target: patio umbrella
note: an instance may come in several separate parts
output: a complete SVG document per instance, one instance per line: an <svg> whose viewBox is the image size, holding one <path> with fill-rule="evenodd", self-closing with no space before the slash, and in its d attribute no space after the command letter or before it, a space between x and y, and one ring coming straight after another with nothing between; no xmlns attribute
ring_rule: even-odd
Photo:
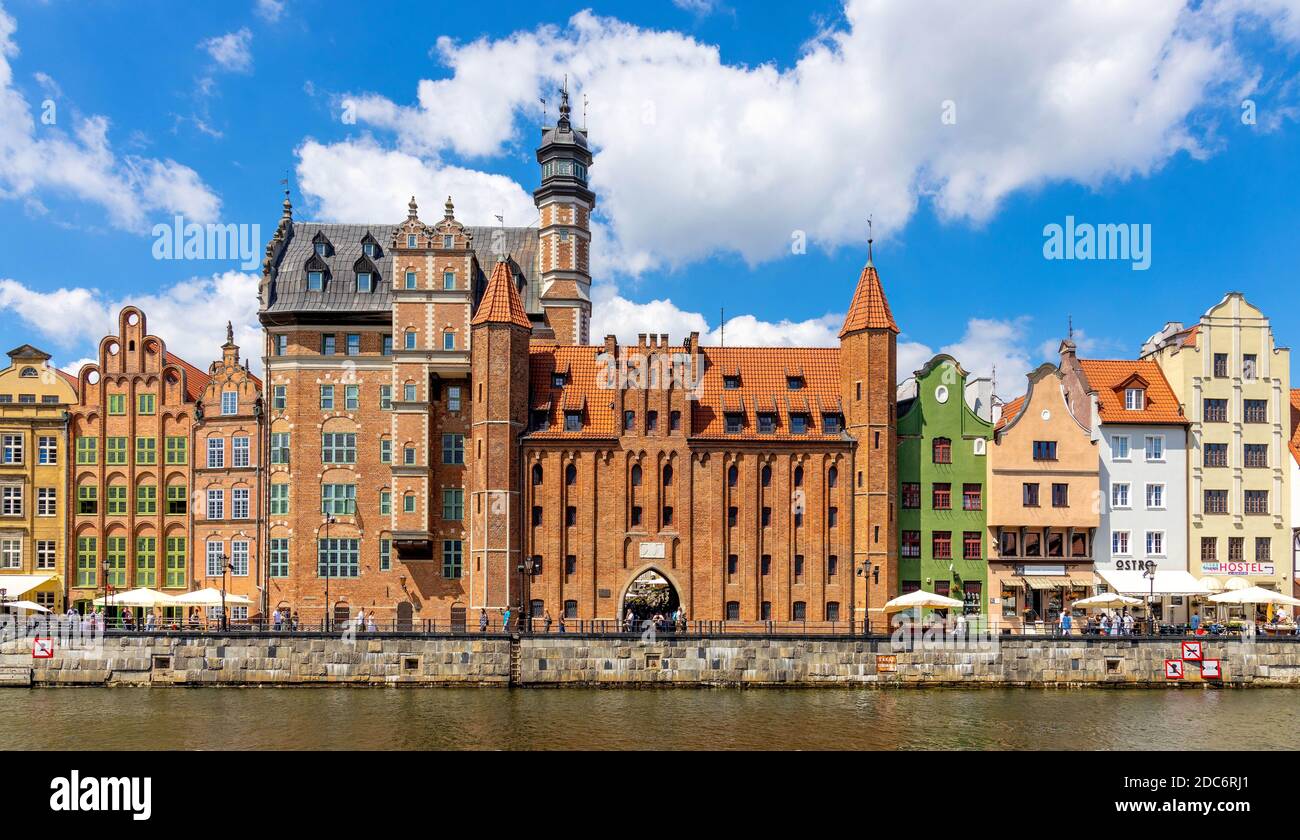
<svg viewBox="0 0 1300 840"><path fill-rule="evenodd" d="M1141 599L1123 595L1118 593L1111 592L1100 594L1075 601L1071 603L1070 607L1095 608L1134 606L1143 603Z"/></svg>
<svg viewBox="0 0 1300 840"><path fill-rule="evenodd" d="M916 608L955 609L964 607L963 601L920 590L916 590L888 601L884 606L885 614Z"/></svg>
<svg viewBox="0 0 1300 840"><path fill-rule="evenodd" d="M1223 583L1218 579L1213 577L1206 577L1201 579L1200 583L1203 589L1207 593L1214 593L1222 591L1224 587Z"/></svg>
<svg viewBox="0 0 1300 840"><path fill-rule="evenodd" d="M213 587L205 589L169 597L167 604L173 606L220 607L223 602L222 591ZM249 598L231 593L226 593L224 597L225 606L238 606L249 605L253 603Z"/></svg>
<svg viewBox="0 0 1300 840"><path fill-rule="evenodd" d="M109 606L153 608L159 606L175 606L172 596L149 588L139 588L128 591L98 598L92 602L94 606Z"/></svg>
<svg viewBox="0 0 1300 840"><path fill-rule="evenodd" d="M1241 590L1249 587L1250 585L1246 579L1238 577L1230 578L1224 588L1229 591Z"/></svg>
<svg viewBox="0 0 1300 840"><path fill-rule="evenodd" d="M1295 606L1300 604L1300 599L1295 598L1281 593L1259 587L1249 587L1223 592L1209 597L1209 601L1216 603L1241 604L1282 604Z"/></svg>
<svg viewBox="0 0 1300 840"><path fill-rule="evenodd" d="M19 611L45 613L53 612L50 609L32 601L21 600L17 601L5 601L1 606Z"/></svg>

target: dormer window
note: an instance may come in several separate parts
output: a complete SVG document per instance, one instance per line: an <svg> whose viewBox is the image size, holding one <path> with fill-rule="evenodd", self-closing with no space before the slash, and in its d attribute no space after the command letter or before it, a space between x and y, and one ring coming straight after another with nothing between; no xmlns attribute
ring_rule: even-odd
<svg viewBox="0 0 1300 840"><path fill-rule="evenodd" d="M804 379L800 376L789 376L787 379L787 384L788 390L795 391L803 389L804 385Z"/></svg>
<svg viewBox="0 0 1300 840"><path fill-rule="evenodd" d="M1140 388L1127 388L1125 391L1125 406L1126 410L1135 411L1142 411L1145 407L1145 391Z"/></svg>
<svg viewBox="0 0 1300 840"><path fill-rule="evenodd" d="M370 292L372 289L372 274L369 272L358 272L356 276L356 288L358 292Z"/></svg>
<svg viewBox="0 0 1300 840"><path fill-rule="evenodd" d="M543 431L549 429L550 417L549 412L543 409L534 409L532 412L532 419L531 426L534 431Z"/></svg>
<svg viewBox="0 0 1300 840"><path fill-rule="evenodd" d="M443 235L443 249L450 249L454 248L454 236L450 234Z"/></svg>
<svg viewBox="0 0 1300 840"><path fill-rule="evenodd" d="M407 239L407 248L417 248L417 235L413 234L408 234Z"/></svg>
<svg viewBox="0 0 1300 840"><path fill-rule="evenodd" d="M307 287L309 291L323 291L324 272L320 270L309 270L307 277Z"/></svg>
<svg viewBox="0 0 1300 840"><path fill-rule="evenodd" d="M582 431L582 416L580 410L565 411L565 432L578 432Z"/></svg>
<svg viewBox="0 0 1300 840"><path fill-rule="evenodd" d="M823 433L829 435L839 434L843 428L843 419L841 415L836 413L827 413L823 415Z"/></svg>
<svg viewBox="0 0 1300 840"><path fill-rule="evenodd" d="M808 418L806 414L798 413L790 414L790 432L793 434L803 434L807 432Z"/></svg>
<svg viewBox="0 0 1300 840"><path fill-rule="evenodd" d="M742 431L744 414L736 412L729 412L724 414L725 424L725 431L729 434L738 434Z"/></svg>
<svg viewBox="0 0 1300 840"><path fill-rule="evenodd" d="M757 417L759 434L771 434L775 432L776 424L776 416L771 413L766 412L759 413Z"/></svg>
<svg viewBox="0 0 1300 840"><path fill-rule="evenodd" d="M331 249L331 245L326 236L322 233L318 233L313 240L313 248L315 256L323 258L329 256Z"/></svg>
<svg viewBox="0 0 1300 840"><path fill-rule="evenodd" d="M566 386L568 379L567 373L553 373L551 379L553 388L562 388Z"/></svg>
<svg viewBox="0 0 1300 840"><path fill-rule="evenodd" d="M731 390L739 389L741 386L740 377L737 375L728 375L724 377L724 389Z"/></svg>
<svg viewBox="0 0 1300 840"><path fill-rule="evenodd" d="M326 256L327 245L323 242L316 242L314 248L316 255L322 257Z"/></svg>

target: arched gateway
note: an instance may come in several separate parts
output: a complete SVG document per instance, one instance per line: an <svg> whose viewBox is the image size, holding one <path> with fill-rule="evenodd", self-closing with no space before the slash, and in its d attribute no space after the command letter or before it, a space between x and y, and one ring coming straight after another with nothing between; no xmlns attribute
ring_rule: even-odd
<svg viewBox="0 0 1300 840"><path fill-rule="evenodd" d="M680 597L676 587L665 573L654 567L647 567L631 579L624 591L620 600L618 618L622 620L630 608L637 623L650 619L657 614L668 618L680 605Z"/></svg>

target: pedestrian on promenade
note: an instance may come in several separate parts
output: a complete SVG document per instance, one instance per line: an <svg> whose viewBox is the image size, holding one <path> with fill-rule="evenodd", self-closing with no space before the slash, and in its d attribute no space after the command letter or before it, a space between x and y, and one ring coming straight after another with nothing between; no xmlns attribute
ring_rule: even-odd
<svg viewBox="0 0 1300 840"><path fill-rule="evenodd" d="M300 617L298 611L294 610L292 614L291 623L291 630L296 631L299 629L300 623Z"/></svg>
<svg viewBox="0 0 1300 840"><path fill-rule="evenodd" d="M558 624L558 632L562 634L566 632L566 627L565 616L562 614L559 619Z"/></svg>
<svg viewBox="0 0 1300 840"><path fill-rule="evenodd" d="M368 614L366 624L367 631L372 633L377 631L377 624L373 608Z"/></svg>
<svg viewBox="0 0 1300 840"><path fill-rule="evenodd" d="M157 627L157 615L156 610L151 610L146 617L145 626L146 630L151 632Z"/></svg>
<svg viewBox="0 0 1300 840"><path fill-rule="evenodd" d="M1193 634L1197 634L1197 632L1200 628L1201 624L1201 618L1198 611L1192 614L1190 622L1190 627Z"/></svg>
<svg viewBox="0 0 1300 840"><path fill-rule="evenodd" d="M1135 620L1133 614L1126 611L1124 618L1124 629L1125 635L1132 635L1134 631Z"/></svg>
<svg viewBox="0 0 1300 840"><path fill-rule="evenodd" d="M510 628L511 612L510 607L503 608L502 619L503 632L509 632Z"/></svg>
<svg viewBox="0 0 1300 840"><path fill-rule="evenodd" d="M479 632L481 633L486 632L489 620L485 608L480 608L479 625Z"/></svg>
<svg viewBox="0 0 1300 840"><path fill-rule="evenodd" d="M274 631L278 632L281 628L282 617L278 607L272 612L272 626Z"/></svg>
<svg viewBox="0 0 1300 840"><path fill-rule="evenodd" d="M354 619L355 627L356 631L360 632L365 630L365 611L359 608Z"/></svg>
<svg viewBox="0 0 1300 840"><path fill-rule="evenodd" d="M1061 634L1067 636L1071 635L1072 627L1072 616L1069 610L1067 609L1062 611L1060 619Z"/></svg>
<svg viewBox="0 0 1300 840"><path fill-rule="evenodd" d="M1110 629L1110 616L1108 611L1100 616L1099 623L1100 635L1109 635Z"/></svg>
<svg viewBox="0 0 1300 840"><path fill-rule="evenodd" d="M552 617L548 610L546 610L544 618L544 633L549 634L553 621Z"/></svg>

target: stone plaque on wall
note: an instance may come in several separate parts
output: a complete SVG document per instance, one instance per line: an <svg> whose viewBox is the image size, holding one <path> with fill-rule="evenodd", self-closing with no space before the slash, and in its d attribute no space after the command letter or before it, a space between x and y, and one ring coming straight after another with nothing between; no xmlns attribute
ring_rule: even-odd
<svg viewBox="0 0 1300 840"><path fill-rule="evenodd" d="M665 544L662 542L642 542L639 546L639 555L641 559L665 559Z"/></svg>

